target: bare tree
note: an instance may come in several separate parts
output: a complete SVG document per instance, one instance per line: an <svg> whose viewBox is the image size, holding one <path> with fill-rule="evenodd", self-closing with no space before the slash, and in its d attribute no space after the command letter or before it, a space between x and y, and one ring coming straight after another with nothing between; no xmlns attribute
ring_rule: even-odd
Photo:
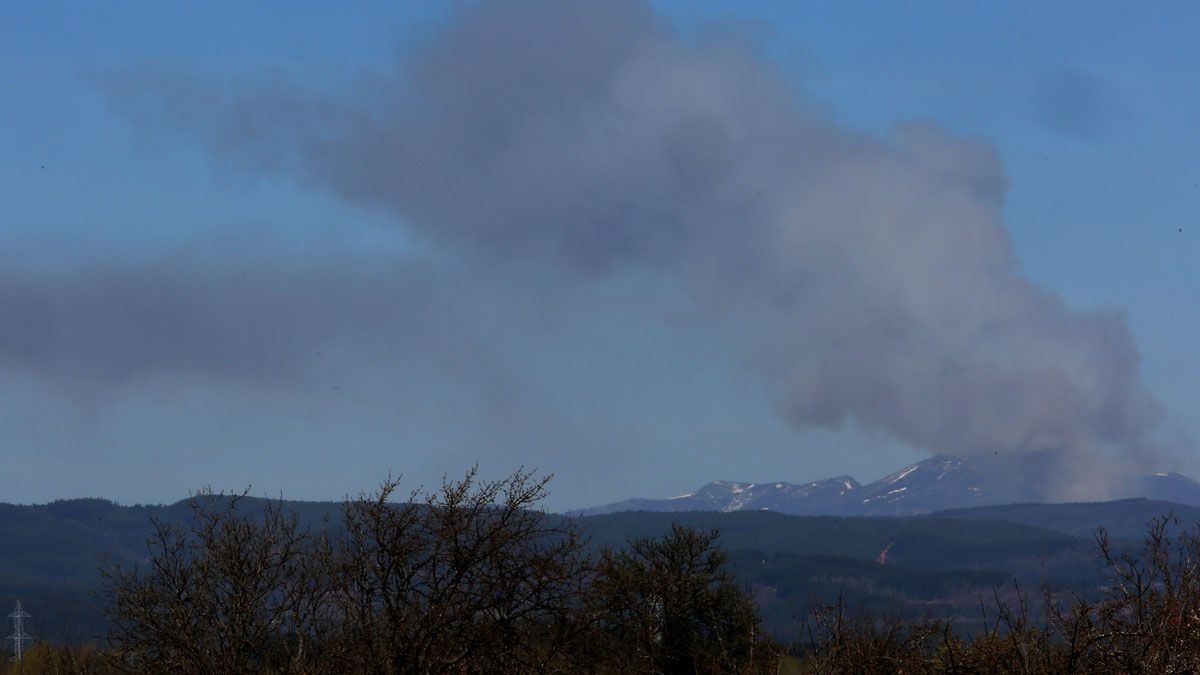
<svg viewBox="0 0 1200 675"><path fill-rule="evenodd" d="M148 542L148 566L128 569L116 565L102 570L109 630L106 639L115 667L132 671L174 673L299 672L309 670L316 662L328 621L322 606L327 596L324 573L314 565L314 536L298 527L296 515L285 510L280 502L247 500L241 495L227 495L204 491L188 500L192 520L188 525L153 520L153 533Z"/></svg>
<svg viewBox="0 0 1200 675"><path fill-rule="evenodd" d="M1149 521L1141 548L1122 549L1101 529L1095 536L1101 566L1100 585L1095 593L1057 594L1044 587L1045 621L1034 620L1025 594L1017 587L1007 600L998 592L981 604L984 622L983 632L968 636L948 623L862 617L850 618L841 603L817 608L809 618L801 645L803 672L946 672L1066 673L1071 672L1134 673L1200 673L1200 528L1184 529L1171 515Z"/></svg>
<svg viewBox="0 0 1200 675"><path fill-rule="evenodd" d="M486 672L544 672L566 668L569 652L581 634L580 611L589 568L576 522L535 509L546 494L547 478L535 478L531 472L519 471L499 481L479 480L474 468L460 481L447 481L433 493L413 492L404 503L391 502L399 482L389 479L376 493L345 503L344 536L330 541L324 555L335 582L333 597L341 623L341 651L350 669L388 673Z"/></svg>
<svg viewBox="0 0 1200 675"><path fill-rule="evenodd" d="M1141 549L1136 551L1119 551L1105 530L1099 530L1095 537L1102 563L1103 597L1095 602L1074 596L1064 599L1048 598L1048 613L1053 627L1061 637L1069 663L1082 669L1130 672L1200 672L1200 528L1184 529L1172 514L1149 521Z"/></svg>
<svg viewBox="0 0 1200 675"><path fill-rule="evenodd" d="M752 599L733 581L726 554L717 546L718 532L701 532L674 523L670 532L661 537L630 540L626 548L602 551L592 592L604 662L615 664L623 671L675 673L720 672L744 672L752 669L760 621Z"/></svg>
<svg viewBox="0 0 1200 675"><path fill-rule="evenodd" d="M378 491L345 501L341 521L314 533L299 528L296 516L281 504L203 492L190 500L191 520L185 524L154 521L146 566L104 569L106 609L111 625L107 652L111 666L123 671L189 673L271 672L452 673L515 672L744 672L759 664L778 664L758 632L758 617L751 598L733 582L724 553L716 546L717 534L676 527L664 538L631 541L627 550L605 551L597 568L576 520L539 511L548 480L523 470L497 481L480 480L474 468L458 481L445 480L435 492L416 490L397 502L398 480L388 479Z"/></svg>
<svg viewBox="0 0 1200 675"><path fill-rule="evenodd" d="M804 656L805 672L820 673L848 673L928 672L933 670L932 653L939 642L943 643L941 650L955 659L954 648L959 646L948 626L936 621L904 621L895 616L879 617L852 613L840 595L835 601L815 604L801 623L799 639L796 650Z"/></svg>

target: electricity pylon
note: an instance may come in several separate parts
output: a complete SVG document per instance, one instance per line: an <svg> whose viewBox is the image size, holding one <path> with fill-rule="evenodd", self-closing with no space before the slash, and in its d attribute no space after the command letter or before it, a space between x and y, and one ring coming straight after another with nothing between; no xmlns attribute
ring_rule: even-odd
<svg viewBox="0 0 1200 675"><path fill-rule="evenodd" d="M7 639L13 641L14 655L14 661L21 661L25 643L33 638L24 631L24 620L31 617L23 609L20 601L17 601L15 611L8 616L13 620L14 631Z"/></svg>

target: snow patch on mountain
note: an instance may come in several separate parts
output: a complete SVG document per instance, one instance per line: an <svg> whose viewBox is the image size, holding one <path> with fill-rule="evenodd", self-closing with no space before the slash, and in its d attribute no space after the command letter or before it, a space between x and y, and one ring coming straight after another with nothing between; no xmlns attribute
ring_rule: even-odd
<svg viewBox="0 0 1200 675"><path fill-rule="evenodd" d="M1028 472L1045 471L1045 467L1026 468L1025 475L1006 470L999 459L939 455L903 468L873 483L862 485L848 475L801 484L783 482L759 483L714 481L691 493L668 499L632 499L582 510L582 514L591 515L634 510L659 511L722 511L765 510L797 515L882 516L916 515L953 508L1037 501ZM1178 473L1156 473L1134 478L1128 493L1114 497L1144 497L1200 506L1200 483Z"/></svg>

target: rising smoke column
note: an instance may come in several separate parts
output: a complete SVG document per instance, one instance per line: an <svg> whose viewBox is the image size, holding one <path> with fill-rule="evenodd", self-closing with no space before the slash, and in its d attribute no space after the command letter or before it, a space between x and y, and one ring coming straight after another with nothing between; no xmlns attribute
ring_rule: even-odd
<svg viewBox="0 0 1200 675"><path fill-rule="evenodd" d="M900 124L883 140L848 131L820 112L741 37L683 40L642 2L486 1L463 11L425 48L393 72L372 73L335 94L282 80L236 89L144 72L113 78L108 85L116 102L143 115L148 109L200 134L220 158L246 170L285 173L354 202L384 208L446 255L550 267L590 280L649 271L683 287L703 328L729 333L732 354L760 372L781 412L798 427L835 427L851 420L931 451L964 454L1059 452L1077 458L1141 456L1150 447L1161 409L1140 383L1138 351L1120 313L1072 311L1057 295L1022 278L1000 213L1007 182L995 152L978 139L955 137L931 123Z"/></svg>

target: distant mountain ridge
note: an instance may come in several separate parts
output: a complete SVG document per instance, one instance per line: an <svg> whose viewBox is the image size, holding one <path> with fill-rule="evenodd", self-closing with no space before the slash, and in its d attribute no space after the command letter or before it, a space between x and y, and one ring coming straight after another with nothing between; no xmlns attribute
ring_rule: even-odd
<svg viewBox="0 0 1200 675"><path fill-rule="evenodd" d="M626 511L654 511L658 512L767 510L792 515L891 516L921 515L945 510L1042 501L1035 485L1044 485L1057 467L1049 461L1032 461L1016 467L999 459L940 454L899 470L877 481L863 485L848 475L801 484L782 482L754 483L727 481L712 482L691 493L667 499L636 498L585 509L580 514L597 515ZM1200 483L1176 472L1135 476L1120 494L1110 495L1111 499L1144 498L1200 507Z"/></svg>

